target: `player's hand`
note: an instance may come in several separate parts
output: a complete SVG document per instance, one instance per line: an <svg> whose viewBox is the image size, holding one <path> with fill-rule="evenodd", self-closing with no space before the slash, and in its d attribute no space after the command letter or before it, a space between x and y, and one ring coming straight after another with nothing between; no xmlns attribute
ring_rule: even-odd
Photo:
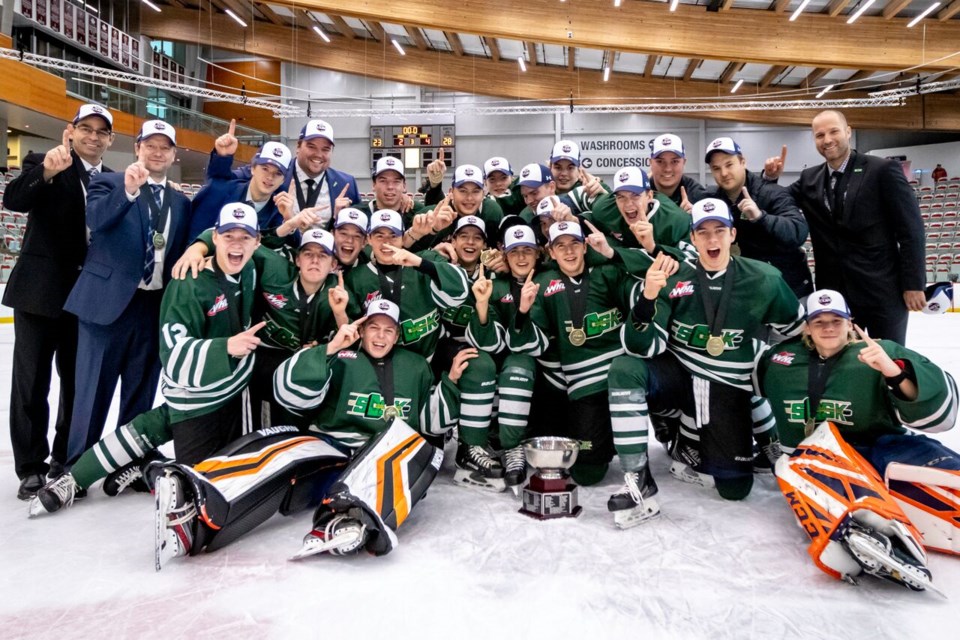
<svg viewBox="0 0 960 640"><path fill-rule="evenodd" d="M321 219L317 207L308 207L293 217L292 222L302 231L304 231L314 227L320 225Z"/></svg>
<svg viewBox="0 0 960 640"><path fill-rule="evenodd" d="M346 308L349 300L349 296L345 288L342 271L338 271L338 284L328 290L328 300L331 310L334 314L345 313Z"/></svg>
<svg viewBox="0 0 960 640"><path fill-rule="evenodd" d="M916 290L903 291L903 299L909 311L922 311L925 307L927 302L924 291Z"/></svg>
<svg viewBox="0 0 960 640"><path fill-rule="evenodd" d="M489 270L493 272L507 274L511 271L502 252L490 259L489 259L486 265Z"/></svg>
<svg viewBox="0 0 960 640"><path fill-rule="evenodd" d="M469 360L478 357L479 353L476 348L467 348L458 352L454 358L447 376L456 385L469 364Z"/></svg>
<svg viewBox="0 0 960 640"><path fill-rule="evenodd" d="M237 151L239 143L235 136L236 124L236 119L231 119L227 133L218 137L215 142L215 150L218 156L231 156Z"/></svg>
<svg viewBox="0 0 960 640"><path fill-rule="evenodd" d="M458 256L455 249L451 243L447 242L442 242L444 243L437 244L432 250L445 257L452 264L459 264Z"/></svg>
<svg viewBox="0 0 960 640"><path fill-rule="evenodd" d="M45 154L43 162L43 176L45 181L49 181L56 175L71 166L73 162L70 152L71 144L71 140L74 129L73 124L68 124L62 134L62 144L51 149Z"/></svg>
<svg viewBox="0 0 960 640"><path fill-rule="evenodd" d="M787 145L783 145L780 156L774 156L766 159L763 171L763 179L773 181L778 180L784 170L787 153Z"/></svg>
<svg viewBox="0 0 960 640"><path fill-rule="evenodd" d="M680 188L681 197L680 208L688 213L692 213L692 204L689 199L685 189L682 185Z"/></svg>
<svg viewBox="0 0 960 640"><path fill-rule="evenodd" d="M128 166L125 171L124 178L125 192L131 196L135 195L146 181L149 176L149 172L141 161L137 161Z"/></svg>
<svg viewBox="0 0 960 640"><path fill-rule="evenodd" d="M266 320L261 322L240 333L230 337L227 341L227 348L228 354L236 358L241 358L245 357L255 350L260 345L261 341L255 334L261 329L266 326Z"/></svg>
<svg viewBox="0 0 960 640"><path fill-rule="evenodd" d="M441 184L447 168L445 161L445 150L441 146L437 159L428 164L427 169L427 174L431 187L435 188Z"/></svg>
<svg viewBox="0 0 960 640"><path fill-rule="evenodd" d="M629 228L638 242L646 251L650 252L654 251L656 244L654 237L654 233L653 225L646 216L646 212L640 210L637 221L629 225Z"/></svg>
<svg viewBox="0 0 960 640"><path fill-rule="evenodd" d="M540 288L539 284L533 281L534 274L534 270L531 270L526 279L520 293L520 300L518 306L519 313L528 313L532 307Z"/></svg>
<svg viewBox="0 0 960 640"><path fill-rule="evenodd" d="M344 324L339 327L337 332L326 347L326 352L328 356L348 347L356 342L360 339L360 335L359 331L360 327L367 318L363 316L352 322Z"/></svg>
<svg viewBox="0 0 960 640"><path fill-rule="evenodd" d="M668 276L664 267L669 265L668 260L670 260L669 256L661 252L654 260L648 269L644 280L643 291L643 296L648 300L655 300L658 296L660 292L666 285Z"/></svg>
<svg viewBox="0 0 960 640"><path fill-rule="evenodd" d="M590 233L585 237L586 244L608 259L614 257L614 250L611 248L605 235L599 230L588 220L583 220L590 230Z"/></svg>
<svg viewBox="0 0 960 640"><path fill-rule="evenodd" d="M672 256L663 252L660 253L663 257L663 262L661 268L665 273L668 278L675 274L679 269L680 262Z"/></svg>
<svg viewBox="0 0 960 640"><path fill-rule="evenodd" d="M189 272L195 280L197 278L199 271L203 266L207 253L207 248L205 244L197 242L190 245L184 252L181 257L174 265L171 272L171 277L180 280L185 280Z"/></svg>
<svg viewBox="0 0 960 640"><path fill-rule="evenodd" d="M485 274L484 266L480 263L478 277L473 283L471 288L478 304L488 304L492 293L493 285L492 280L488 279Z"/></svg>
<svg viewBox="0 0 960 640"><path fill-rule="evenodd" d="M273 197L274 204L284 220L289 220L293 214L293 208L294 198L289 191L284 192L280 192ZM294 186L292 182L290 186Z"/></svg>
<svg viewBox="0 0 960 640"><path fill-rule="evenodd" d="M900 367L896 364L875 340L874 340L862 329L858 325L854 324L854 330L866 346L859 351L858 355L858 359L863 363L887 377L893 377L899 375L901 371Z"/></svg>
<svg viewBox="0 0 960 640"><path fill-rule="evenodd" d="M750 195L746 187L744 186L741 191L742 197L737 204L737 207L741 214L741 218L753 222L757 221L763 214L755 202Z"/></svg>
<svg viewBox="0 0 960 640"><path fill-rule="evenodd" d="M432 232L438 232L443 230L450 226L458 216L451 203L451 196L448 194L441 203L436 206L433 211L434 217L434 222Z"/></svg>
<svg viewBox="0 0 960 640"><path fill-rule="evenodd" d="M552 219L556 222L578 222L578 220L568 205L564 204L557 196L550 196L551 199L552 197L553 207L551 214Z"/></svg>
<svg viewBox="0 0 960 640"><path fill-rule="evenodd" d="M433 234L433 229L435 224L436 216L432 210L414 216L409 232L414 236L413 241L417 242L426 236Z"/></svg>
<svg viewBox="0 0 960 640"><path fill-rule="evenodd" d="M404 193L401 197L400 207L399 205L398 213L404 213L408 212L412 210L414 205L414 199L411 193Z"/></svg>
<svg viewBox="0 0 960 640"><path fill-rule="evenodd" d="M167 184L170 188L179 193L183 193L183 184L175 182L168 179Z"/></svg>
<svg viewBox="0 0 960 640"><path fill-rule="evenodd" d="M352 200L348 197L346 195L349 189L350 185L348 184L344 186L341 192L338 196L335 201L334 214L335 215L344 208L351 206Z"/></svg>
<svg viewBox="0 0 960 640"><path fill-rule="evenodd" d="M403 248L399 248L384 244L381 250L386 256L386 263L401 266L412 267L416 268L423 262L421 257Z"/></svg>
<svg viewBox="0 0 960 640"><path fill-rule="evenodd" d="M606 193L603 187L601 180L589 173L581 167L579 171L580 180L584 190L588 197L594 198L601 194Z"/></svg>

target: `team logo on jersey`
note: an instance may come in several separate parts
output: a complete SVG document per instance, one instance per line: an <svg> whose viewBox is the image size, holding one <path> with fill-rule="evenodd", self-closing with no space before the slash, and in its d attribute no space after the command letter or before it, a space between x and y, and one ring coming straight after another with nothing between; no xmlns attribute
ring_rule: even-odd
<svg viewBox="0 0 960 640"><path fill-rule="evenodd" d="M853 411L851 402L826 399L822 399L817 410L814 419L816 423L827 421L845 425L853 425ZM784 405L788 422L802 424L806 424L811 414L809 397L798 400L785 400Z"/></svg>
<svg viewBox="0 0 960 640"><path fill-rule="evenodd" d="M228 308L228 304L225 294L220 294L222 295L217 296L213 305L208 311L207 314L208 317L213 317L222 311L226 310Z"/></svg>
<svg viewBox="0 0 960 640"><path fill-rule="evenodd" d="M795 357L795 354L785 351L775 354L771 358L772 362L786 366L788 366L792 364Z"/></svg>
<svg viewBox="0 0 960 640"><path fill-rule="evenodd" d="M286 305L289 300L281 294L270 294L264 291L263 296L271 307L278 309L283 309Z"/></svg>
<svg viewBox="0 0 960 640"><path fill-rule="evenodd" d="M689 325L674 320L671 327L672 338L677 342L692 349L700 351L706 350L707 341L711 338L710 328L705 324ZM743 341L743 330L722 329L721 337L724 343L724 349L728 351L738 349Z"/></svg>
<svg viewBox="0 0 960 640"><path fill-rule="evenodd" d="M449 324L459 327L465 327L469 324L470 320L474 313L474 307L467 305L460 305L462 306L448 308L443 312L442 319Z"/></svg>
<svg viewBox="0 0 960 640"><path fill-rule="evenodd" d="M510 303L514 302L514 298L512 294L513 293L508 293L506 294L500 298L500 302L506 303Z"/></svg>
<svg viewBox="0 0 960 640"><path fill-rule="evenodd" d="M439 328L439 315L436 308L420 318L403 320L400 324L400 344L407 345L416 342L435 331Z"/></svg>
<svg viewBox="0 0 960 640"><path fill-rule="evenodd" d="M611 309L601 312L594 312L588 313L584 316L583 327L587 339L594 338L610 331L616 330L622 323L622 313L617 309ZM573 324L569 321L565 321L566 328L568 332L573 330Z"/></svg>
<svg viewBox="0 0 960 640"><path fill-rule="evenodd" d="M342 359L357 359L357 352L349 350L342 350L337 353L337 358Z"/></svg>
<svg viewBox="0 0 960 640"><path fill-rule="evenodd" d="M678 281L675 285L673 289L669 294L669 298L671 299L688 296L694 294L694 286L692 281Z"/></svg>
<svg viewBox="0 0 960 640"><path fill-rule="evenodd" d="M368 420L382 420L386 409L386 399L379 393L364 394L356 392L351 392L347 404L347 415L358 416ZM408 398L395 398L393 405L400 417L407 418L410 413L412 400Z"/></svg>
<svg viewBox="0 0 960 640"><path fill-rule="evenodd" d="M544 297L548 297L558 293L565 290L565 286L563 280L551 280L544 292Z"/></svg>

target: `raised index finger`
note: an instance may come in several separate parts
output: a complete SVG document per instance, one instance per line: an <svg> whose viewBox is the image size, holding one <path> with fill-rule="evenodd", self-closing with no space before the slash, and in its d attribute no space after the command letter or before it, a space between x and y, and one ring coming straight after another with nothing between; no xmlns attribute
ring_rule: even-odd
<svg viewBox="0 0 960 640"><path fill-rule="evenodd" d="M688 200L688 197L684 187L682 186L680 187L681 195L681 199L684 200Z"/></svg>
<svg viewBox="0 0 960 640"><path fill-rule="evenodd" d="M872 344L874 342L864 330L854 323L853 325L856 333L862 340L868 344Z"/></svg>
<svg viewBox="0 0 960 640"><path fill-rule="evenodd" d="M781 165L785 165L785 163L787 155L787 146L785 143L782 147L780 159Z"/></svg>
<svg viewBox="0 0 960 640"><path fill-rule="evenodd" d="M252 335L256 334L258 331L266 326L266 321L262 321L257 324L251 327L243 333L246 333Z"/></svg>
<svg viewBox="0 0 960 640"><path fill-rule="evenodd" d="M342 271L338 271L338 285L340 288L344 288L343 271L341 270Z"/></svg>
<svg viewBox="0 0 960 640"><path fill-rule="evenodd" d="M338 197L339 198L344 198L346 194L349 189L350 185L348 183L347 186L346 184Z"/></svg>
<svg viewBox="0 0 960 640"><path fill-rule="evenodd" d="M68 124L63 132L62 139L62 145L69 151L70 147L71 139L74 128L72 124Z"/></svg>
<svg viewBox="0 0 960 640"><path fill-rule="evenodd" d="M531 283L533 278L534 272L532 268L530 272L529 272L527 277L525 283Z"/></svg>
<svg viewBox="0 0 960 640"><path fill-rule="evenodd" d="M445 150L442 146L439 151L438 159L442 162L445 160Z"/></svg>
<svg viewBox="0 0 960 640"><path fill-rule="evenodd" d="M584 218L584 223L588 226L592 233L599 233L603 233L593 225L588 219Z"/></svg>
<svg viewBox="0 0 960 640"><path fill-rule="evenodd" d="M228 130L228 135L233 136L235 136L236 124L236 119L231 119L230 124Z"/></svg>

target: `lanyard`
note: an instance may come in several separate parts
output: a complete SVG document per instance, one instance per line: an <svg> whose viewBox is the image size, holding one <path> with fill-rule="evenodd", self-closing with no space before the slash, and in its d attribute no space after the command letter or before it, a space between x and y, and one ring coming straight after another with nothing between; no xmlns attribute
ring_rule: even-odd
<svg viewBox="0 0 960 640"><path fill-rule="evenodd" d="M584 319L589 291L589 271L585 267L579 284L574 283L571 277L561 273L565 286L566 295L572 326L568 334L568 339L572 345L578 347L584 344L587 338L584 328Z"/></svg>
<svg viewBox="0 0 960 640"><path fill-rule="evenodd" d="M698 262L696 271L698 280L702 293L701 300L709 329L711 338L722 338L721 333L728 309L732 291L734 287L735 260L730 259L721 287L720 299L716 307L711 304L709 290L709 281L705 270L702 264Z"/></svg>
<svg viewBox="0 0 960 640"><path fill-rule="evenodd" d="M395 405L392 353L390 353L379 359L371 359L380 390L384 397L384 408L383 419L389 421L399 415Z"/></svg>
<svg viewBox="0 0 960 640"><path fill-rule="evenodd" d="M167 220L171 206L171 200L170 195L166 189L164 191L163 203L162 207L157 205L156 200L153 196L152 189L148 187L150 193L145 195L151 215L151 226L153 231L161 233L166 228ZM148 242L152 247L152 234L148 233Z"/></svg>
<svg viewBox="0 0 960 640"><path fill-rule="evenodd" d="M814 351L810 356L808 368L807 403L805 409L805 437L810 436L816 427L816 421L820 403L832 369L839 358L840 353L825 359Z"/></svg>
<svg viewBox="0 0 960 640"><path fill-rule="evenodd" d="M380 291L381 297L393 302L399 307L401 307L402 288L402 282L403 272L402 267L396 267L392 272L395 280L391 281L384 272L383 266L377 264L376 268L380 286Z"/></svg>
<svg viewBox="0 0 960 640"><path fill-rule="evenodd" d="M299 208L301 210L314 206L321 191L326 178L326 172L324 172L319 179L314 179L316 182L314 186L312 197L308 197L311 195L304 196L302 189L301 182L295 174L294 177Z"/></svg>
<svg viewBox="0 0 960 640"><path fill-rule="evenodd" d="M228 318L230 326L231 336L237 335L241 332L242 328L240 317L240 308L243 304L243 288L241 283L239 287L239 295L233 297L236 299L231 299L229 282L225 273L223 272L214 256L213 261L213 268L218 281L220 290L226 302L227 308Z"/></svg>

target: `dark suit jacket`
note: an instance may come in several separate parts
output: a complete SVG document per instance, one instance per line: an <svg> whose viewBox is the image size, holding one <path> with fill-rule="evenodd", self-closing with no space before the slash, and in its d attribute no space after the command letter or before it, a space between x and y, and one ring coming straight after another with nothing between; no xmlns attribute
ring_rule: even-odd
<svg viewBox="0 0 960 640"><path fill-rule="evenodd" d="M899 308L906 312L902 291L923 290L925 285L924 244L924 227L916 198L897 162L853 151L841 183L841 192L845 193L840 211L832 211L827 207L828 166L824 164L803 170L799 179L788 188L808 221L816 262L816 288L830 288L842 292L852 308Z"/></svg>
<svg viewBox="0 0 960 640"><path fill-rule="evenodd" d="M91 243L80 276L68 298L64 308L78 316L80 320L107 326L118 318L130 302L142 278L146 257L146 240L150 222L150 210L145 198L150 197L148 188L144 186L139 197L133 202L128 201L124 187L124 173L100 174L90 181L87 203L87 225L92 232ZM171 267L181 256L187 245L187 226L190 204L187 197L168 186L164 194L165 202L170 202L170 232L164 260L164 285L169 281Z"/></svg>
<svg viewBox="0 0 960 640"><path fill-rule="evenodd" d="M355 177L349 174L328 168L327 173L328 187L330 199L331 211L335 211L335 202L344 186L349 185L346 195L351 201L351 206L355 207L362 203ZM250 165L246 165L233 171L235 176L249 180L251 176ZM295 174L295 158L288 171L282 189L288 189L292 178Z"/></svg>
<svg viewBox="0 0 960 640"><path fill-rule="evenodd" d="M4 208L29 214L20 256L12 272L3 297L3 304L19 310L52 318L58 317L62 312L64 304L78 277L87 252L87 244L83 185L88 179L82 160L72 151L73 165L55 176L48 185L43 179L43 153L30 154L24 159L22 173L7 186L3 199ZM111 171L104 165L103 172Z"/></svg>

